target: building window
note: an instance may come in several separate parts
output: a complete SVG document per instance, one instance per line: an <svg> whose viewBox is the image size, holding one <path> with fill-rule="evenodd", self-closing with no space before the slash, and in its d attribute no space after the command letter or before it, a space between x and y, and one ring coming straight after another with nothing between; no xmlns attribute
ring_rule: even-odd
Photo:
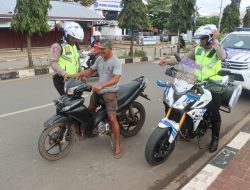
<svg viewBox="0 0 250 190"><path fill-rule="evenodd" d="M103 10L103 16L104 16L106 20L117 20L118 12L116 11L111 11Z"/></svg>

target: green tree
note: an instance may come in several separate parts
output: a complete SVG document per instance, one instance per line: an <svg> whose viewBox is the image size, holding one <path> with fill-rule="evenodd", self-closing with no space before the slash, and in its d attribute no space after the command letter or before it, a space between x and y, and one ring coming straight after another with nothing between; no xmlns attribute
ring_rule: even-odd
<svg viewBox="0 0 250 190"><path fill-rule="evenodd" d="M33 64L31 50L31 36L36 33L39 33L40 35L44 32L48 32L49 30L49 26L47 22L48 9L50 8L49 0L17 0L16 3L16 8L15 6L13 17L11 21L11 28L22 33L26 34L27 38L27 47L28 53L29 67L33 67Z"/></svg>
<svg viewBox="0 0 250 190"><path fill-rule="evenodd" d="M240 10L239 12L240 4L240 0L231 0L231 4L227 5L224 10L221 22L221 29L222 33L227 33L231 32L235 30L235 27L238 27L240 24Z"/></svg>
<svg viewBox="0 0 250 190"><path fill-rule="evenodd" d="M130 29L131 33L131 39L129 55L132 55L133 53L134 32L135 29L140 29L144 28L144 29L149 27L150 26L149 19L146 13L147 11L145 4L141 1L143 0L122 0L121 3L122 6L123 4L123 8L122 10L118 16L118 20L119 24L118 24L120 28L125 28Z"/></svg>
<svg viewBox="0 0 250 190"><path fill-rule="evenodd" d="M171 10L169 18L169 24L168 22L169 28L169 30L174 33L178 33L180 36L180 33L185 32L192 29L192 15L194 15L195 11L195 4L196 0L184 0L186 1L180 0L172 0L171 3ZM179 35L178 38L178 46L177 51L178 53L180 49L179 46Z"/></svg>
<svg viewBox="0 0 250 190"><path fill-rule="evenodd" d="M196 26L197 28L203 25L208 24L213 24L217 26L219 21L219 17L217 16L214 16L210 17L198 17L196 21Z"/></svg>
<svg viewBox="0 0 250 190"><path fill-rule="evenodd" d="M243 19L243 27L250 27L250 6L246 8L246 13Z"/></svg>
<svg viewBox="0 0 250 190"><path fill-rule="evenodd" d="M95 3L97 1L95 0L62 0L65 2L70 2L74 1L75 2L79 2L84 6L89 6Z"/></svg>
<svg viewBox="0 0 250 190"><path fill-rule="evenodd" d="M151 22L153 27L159 29L157 30L163 31L163 29L166 29L167 23L168 18L170 13L171 0L149 0L147 1L148 3L147 7L148 11L148 14L150 21Z"/></svg>

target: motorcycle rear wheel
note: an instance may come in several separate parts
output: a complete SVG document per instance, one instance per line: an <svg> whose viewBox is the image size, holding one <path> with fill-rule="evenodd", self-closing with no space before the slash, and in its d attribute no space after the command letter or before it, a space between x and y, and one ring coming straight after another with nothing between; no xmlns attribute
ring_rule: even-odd
<svg viewBox="0 0 250 190"><path fill-rule="evenodd" d="M144 107L141 103L134 101L132 104L133 113L132 114L130 109L129 109L126 111L125 116L122 121L118 122L120 123L121 131L121 135L125 137L131 137L137 134L141 129L142 128L145 121L146 115L145 109Z"/></svg>
<svg viewBox="0 0 250 190"><path fill-rule="evenodd" d="M145 149L145 156L146 160L150 165L154 166L158 165L162 163L169 157L173 150L175 146L175 144L170 144L169 142L169 138L171 134L171 129L169 128L161 128L157 127L151 135L148 140Z"/></svg>
<svg viewBox="0 0 250 190"><path fill-rule="evenodd" d="M47 160L52 161L58 160L67 155L71 149L76 139L76 134L74 126L72 126L66 127L66 124L62 121L58 121L51 126L43 130L42 134L40 136L38 143L38 149L41 156ZM51 147L47 148L47 143ZM55 150L59 150L59 152L57 151Z"/></svg>

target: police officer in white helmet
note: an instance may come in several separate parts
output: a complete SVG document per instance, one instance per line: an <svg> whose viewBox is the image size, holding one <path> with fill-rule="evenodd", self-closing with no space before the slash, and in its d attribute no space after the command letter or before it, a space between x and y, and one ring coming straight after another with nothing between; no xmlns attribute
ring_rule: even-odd
<svg viewBox="0 0 250 190"><path fill-rule="evenodd" d="M65 94L64 89L64 80L67 78L74 76L82 70L79 61L79 49L78 42L82 41L84 38L84 33L82 28L78 23L74 22L70 22L63 25L64 29L64 35L63 40L58 41L60 42L55 43L51 46L50 53L50 62L51 66L55 73L53 76L53 82L55 87L60 95L61 95Z"/></svg>

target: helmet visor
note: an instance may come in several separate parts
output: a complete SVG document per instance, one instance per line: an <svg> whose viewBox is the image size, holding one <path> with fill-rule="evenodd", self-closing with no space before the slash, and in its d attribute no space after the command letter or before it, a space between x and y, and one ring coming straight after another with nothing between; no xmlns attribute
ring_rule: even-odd
<svg viewBox="0 0 250 190"><path fill-rule="evenodd" d="M200 40L204 40L207 39L208 41L209 37L208 35L201 35L200 38Z"/></svg>

